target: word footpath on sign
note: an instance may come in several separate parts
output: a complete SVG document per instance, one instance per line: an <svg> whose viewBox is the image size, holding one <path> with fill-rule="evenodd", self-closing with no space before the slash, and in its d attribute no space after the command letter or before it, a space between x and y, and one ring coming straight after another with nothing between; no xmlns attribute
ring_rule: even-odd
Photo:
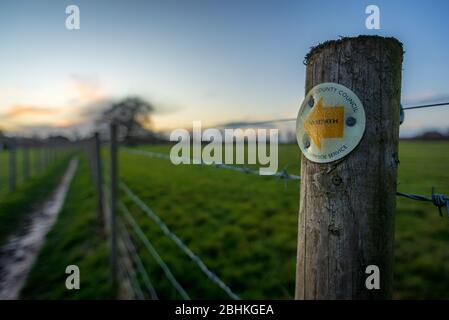
<svg viewBox="0 0 449 320"><path fill-rule="evenodd" d="M359 98L349 89L339 84L333 83L323 83L312 88L306 96L300 108L297 120L297 126L296 131L298 144L305 157L311 161L319 163L328 163L342 158L350 153L359 143L364 133L366 120L365 115L364 108Z"/></svg>

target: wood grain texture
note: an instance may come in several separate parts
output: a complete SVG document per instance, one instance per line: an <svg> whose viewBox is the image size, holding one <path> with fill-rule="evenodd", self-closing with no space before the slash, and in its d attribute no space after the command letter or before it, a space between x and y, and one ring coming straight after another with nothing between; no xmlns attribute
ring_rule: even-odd
<svg viewBox="0 0 449 320"><path fill-rule="evenodd" d="M391 299L394 229L395 197L398 159L399 119L403 49L400 42L394 39L374 36L362 36L327 42L313 49L307 57L306 93L317 84L328 82L338 83L352 90L362 102L366 112L366 129L360 144L346 158L327 164L316 164L301 156L301 176L296 291L296 299ZM366 277L365 268L372 264L380 267L380 290L368 290L365 286Z"/></svg>

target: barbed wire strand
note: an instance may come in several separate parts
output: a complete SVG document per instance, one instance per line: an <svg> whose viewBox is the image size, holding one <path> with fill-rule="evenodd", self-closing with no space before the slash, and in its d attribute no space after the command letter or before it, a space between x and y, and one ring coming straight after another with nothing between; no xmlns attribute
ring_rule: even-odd
<svg viewBox="0 0 449 320"><path fill-rule="evenodd" d="M273 123L282 122L288 122L295 121L298 119L296 118L279 118L281 119L276 119L257 121L244 121L232 123L225 124L220 126L219 124L218 128L223 128L228 127L226 128L242 126L261 125Z"/></svg>
<svg viewBox="0 0 449 320"><path fill-rule="evenodd" d="M265 177L273 177L288 180L294 180L299 181L301 176L291 174L285 169L276 173L272 175L261 175L258 169L252 169L248 167L244 166L238 166L223 164L208 164L200 160L198 165L218 168L249 174ZM125 147L119 148L129 154L140 155L153 158L157 158L167 160L171 160L170 156L166 154L162 153L143 150L133 149ZM176 157L177 160L181 160L189 163L194 160L187 157Z"/></svg>
<svg viewBox="0 0 449 320"><path fill-rule="evenodd" d="M121 218L122 217L118 217L118 224L121 235L127 247L128 251L133 258L134 262L137 266L138 270L142 277L145 285L149 293L152 300L157 300L159 299L152 283L141 259L137 252L136 246L134 244Z"/></svg>
<svg viewBox="0 0 449 320"><path fill-rule="evenodd" d="M419 201L430 202L435 205L438 209L441 217L442 216L443 216L442 212L442 208L445 207L447 208L447 213L449 218L449 197L443 194L436 194L435 192L435 188L432 188L432 192L431 197L426 197L426 196L397 192L397 196L399 196Z"/></svg>
<svg viewBox="0 0 449 320"><path fill-rule="evenodd" d="M445 102L441 103L431 104L420 105L408 107L403 107L403 110L408 110L424 108L432 107L443 106L449 106L449 102Z"/></svg>
<svg viewBox="0 0 449 320"><path fill-rule="evenodd" d="M233 292L216 274L212 272L198 256L192 252L188 246L175 234L174 234L160 218L134 193L131 190L125 183L121 181L119 185L120 187L134 203L144 211L160 228L167 237L174 241L177 245L186 255L192 259L208 278L213 282L218 285L221 289L227 293L229 297L235 300L240 300L240 297Z"/></svg>
<svg viewBox="0 0 449 320"><path fill-rule="evenodd" d="M145 246L148 251L158 263L164 272L167 278L171 283L172 285L185 300L190 300L189 296L173 275L169 268L157 252L135 220L126 206L121 202L119 202L119 207L122 211L125 217L128 222L132 227L134 231L141 240Z"/></svg>
<svg viewBox="0 0 449 320"><path fill-rule="evenodd" d="M405 193L397 192L397 196L405 197L413 200L430 202L436 206L439 210L441 216L442 215L441 208L443 207L447 207L449 213L449 204L447 200L445 200L449 198L443 194L433 194L430 198L425 196ZM133 154L162 159L170 160L170 156L166 154L156 152L126 148L122 147L123 150L128 153ZM254 170L246 167L240 167L229 165L217 165L215 164L209 165L202 163L204 165L210 166L212 167L226 169L239 172L256 175L260 176L258 170ZM283 171L278 172L272 176L287 180L299 180L302 178L300 176L289 174L286 166Z"/></svg>
<svg viewBox="0 0 449 320"><path fill-rule="evenodd" d="M242 127L254 125L264 125L272 123L283 122L288 122L295 121L298 119L296 118L282 118L278 119L275 119L259 121L246 121L236 122L217 126L220 128L229 127L235 127L239 126ZM449 102L444 102L442 103L426 104L407 107L402 107L402 110L408 110L425 108L432 107L445 106L449 106Z"/></svg>

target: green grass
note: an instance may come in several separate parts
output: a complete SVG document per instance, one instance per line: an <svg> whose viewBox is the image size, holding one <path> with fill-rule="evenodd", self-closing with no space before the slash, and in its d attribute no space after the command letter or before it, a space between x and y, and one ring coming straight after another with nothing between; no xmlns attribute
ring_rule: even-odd
<svg viewBox="0 0 449 320"><path fill-rule="evenodd" d="M438 299L442 298L449 299L449 220L446 208L443 208L443 219L439 216L437 208L428 203L423 203L405 199L398 199L396 220L395 251L395 298L421 298ZM437 192L449 195L449 143L440 142L430 143L415 143L409 142L400 144L400 165L398 190L417 194L430 195L432 186L436 187Z"/></svg>
<svg viewBox="0 0 449 320"><path fill-rule="evenodd" d="M213 168L193 166L174 166L168 161L148 158L120 153L121 177L133 190L159 214L169 227L185 241L193 251L205 260L206 264L222 278L233 290L244 298L289 298L293 290L291 281L294 273L296 242L296 230L298 205L297 182L288 183L286 187L282 181L271 178L252 176ZM192 298L226 298L221 290L205 278L199 269L169 240L162 233L140 210L126 201L160 254L167 263ZM152 266L151 271L159 294L164 298L178 298L154 261L148 258L147 263ZM148 257L142 249L141 253L144 259ZM154 149L167 149L166 146Z"/></svg>
<svg viewBox="0 0 449 320"><path fill-rule="evenodd" d="M110 274L108 262L108 253L106 240L102 235L100 226L96 218L95 195L92 182L90 178L86 159L82 157L62 210L55 225L46 237L46 241L40 252L37 260L28 277L24 288L21 293L22 298L27 299L112 299L115 295L110 283ZM65 286L66 275L65 270L68 265L76 265L80 268L81 290L67 290Z"/></svg>
<svg viewBox="0 0 449 320"><path fill-rule="evenodd" d="M128 154L122 151L120 155L120 176L166 223L215 272L242 298L255 299L265 298L282 299L292 298L294 290L299 182L284 182L273 178L252 176L220 169L188 165L173 166L169 161ZM431 204L398 198L397 207L395 254L395 298L449 298L449 218L439 218L437 209ZM433 185L439 192L449 194L449 143L425 142L401 142L400 147L399 191L428 195ZM121 197L136 217L150 240L192 298L225 298L223 292L205 278L193 262L179 251L174 243L165 237L160 229L122 193ZM162 298L179 298L156 264L140 245L140 253L149 269L157 291ZM283 145L279 151L280 162L279 170L288 164L290 173L299 174L299 148L295 145ZM153 151L169 152L169 146L143 147Z"/></svg>
<svg viewBox="0 0 449 320"><path fill-rule="evenodd" d="M241 297L247 299L291 299L294 291L297 235L298 196L299 182L291 181L287 183L271 177L260 177L216 168L188 165L173 166L169 161L129 154L122 150L119 156L120 178L162 218L165 223L227 284ZM86 162L83 158L70 190L66 203L29 277L22 295L26 298L53 299L100 299L113 297L108 280L109 273L105 240L100 237L95 218L95 197ZM394 297L400 299L449 298L449 219L439 217L437 210L432 204L397 198ZM400 142L399 191L428 195L432 186L442 193L449 194L449 143L417 142ZM119 197L129 208L149 239L192 299L227 298L226 294L208 279L190 259L129 199L122 192ZM168 281L159 267L135 236L136 245L161 300L181 298ZM299 148L295 145L282 145L279 151L281 169L288 164L290 173L299 174ZM81 269L81 291L69 291L65 289L65 266L76 263ZM151 146L142 149L168 153L170 146ZM108 159L105 151L105 165Z"/></svg>
<svg viewBox="0 0 449 320"><path fill-rule="evenodd" d="M34 207L48 197L60 181L61 177L67 166L67 157L51 164L46 170L39 174L34 175L33 177L19 185L15 191L8 193L4 193L0 195L0 244L2 244L10 233L20 227L20 222L26 214L33 210Z"/></svg>

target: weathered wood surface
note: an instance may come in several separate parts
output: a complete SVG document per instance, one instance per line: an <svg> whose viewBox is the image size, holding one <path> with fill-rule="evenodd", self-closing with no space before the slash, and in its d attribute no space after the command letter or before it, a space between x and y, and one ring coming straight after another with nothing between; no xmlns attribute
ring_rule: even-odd
<svg viewBox="0 0 449 320"><path fill-rule="evenodd" d="M346 157L333 163L323 164L314 163L302 156L301 163L301 178L296 289L296 299L378 299L391 298L396 181L398 160L399 118L403 50L400 42L392 38L363 36L355 38L344 38L340 40L327 42L313 49L307 57L306 93L315 85L325 82L334 82L350 88L360 99L366 112L366 130L358 147ZM368 290L365 285L366 277L365 270L368 265L377 265L380 269L380 290Z"/></svg>

